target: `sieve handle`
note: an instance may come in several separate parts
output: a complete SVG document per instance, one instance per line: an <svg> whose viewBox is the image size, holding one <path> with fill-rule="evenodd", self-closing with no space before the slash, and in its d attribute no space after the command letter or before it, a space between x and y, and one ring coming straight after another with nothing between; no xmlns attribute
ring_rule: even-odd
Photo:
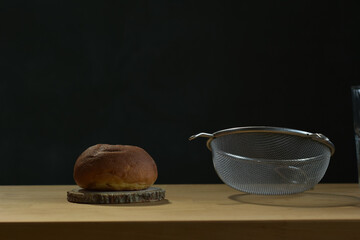
<svg viewBox="0 0 360 240"><path fill-rule="evenodd" d="M190 141L195 139L199 137L210 138L214 137L214 136L213 134L205 133L201 132L203 133L199 133L195 135L193 135L190 137L189 138Z"/></svg>

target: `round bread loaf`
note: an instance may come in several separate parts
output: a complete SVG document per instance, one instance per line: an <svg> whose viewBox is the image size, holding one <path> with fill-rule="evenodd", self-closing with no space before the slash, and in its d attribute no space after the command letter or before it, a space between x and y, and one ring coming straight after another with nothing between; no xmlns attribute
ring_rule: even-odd
<svg viewBox="0 0 360 240"><path fill-rule="evenodd" d="M74 181L82 188L92 190L138 190L145 189L152 185L156 180L158 175L157 171L157 167L151 156L143 149L139 147L126 145L119 145L97 144L86 149L77 159L74 168Z"/></svg>

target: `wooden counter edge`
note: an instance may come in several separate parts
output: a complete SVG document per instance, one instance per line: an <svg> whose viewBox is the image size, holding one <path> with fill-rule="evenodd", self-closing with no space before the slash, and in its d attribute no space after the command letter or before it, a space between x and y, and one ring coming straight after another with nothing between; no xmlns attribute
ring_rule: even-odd
<svg viewBox="0 0 360 240"><path fill-rule="evenodd" d="M291 221L186 221L152 222L47 222L25 223L0 223L0 239L35 239L52 239L56 240L65 239L83 239L90 240L94 239L113 238L142 239L223 239L233 239L290 239L294 240L313 239L323 239L332 240L345 239L349 240L356 239L360 239L360 220L320 220L312 221L295 220Z"/></svg>

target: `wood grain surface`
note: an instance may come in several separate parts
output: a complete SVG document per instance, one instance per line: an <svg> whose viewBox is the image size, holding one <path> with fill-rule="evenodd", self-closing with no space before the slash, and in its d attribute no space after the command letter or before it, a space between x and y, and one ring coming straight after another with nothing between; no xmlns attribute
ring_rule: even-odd
<svg viewBox="0 0 360 240"><path fill-rule="evenodd" d="M257 239L262 236L271 239L337 239L346 235L346 239L360 239L360 190L357 184L318 184L315 189L304 193L286 196L262 196L247 194L234 190L225 185L157 185L166 191L166 199L158 202L130 204L75 204L67 201L67 192L76 186L0 186L0 239L18 239L29 234L40 239L79 239L80 235L92 239L103 237L127 237L133 239L222 239L226 237L236 238L242 236L246 239Z"/></svg>

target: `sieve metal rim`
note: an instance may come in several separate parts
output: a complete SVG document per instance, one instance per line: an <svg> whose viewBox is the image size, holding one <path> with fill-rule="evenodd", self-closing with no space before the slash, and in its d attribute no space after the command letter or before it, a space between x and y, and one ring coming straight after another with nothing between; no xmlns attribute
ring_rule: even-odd
<svg viewBox="0 0 360 240"><path fill-rule="evenodd" d="M335 147L333 143L324 135L320 133L313 133L305 131L288 128L279 127L263 126L248 126L246 127L238 127L225 129L215 132L211 134L207 133L201 133L191 136L188 140L192 140L198 137L204 137L209 138L206 143L207 147L210 151L212 150L210 144L213 139L219 137L231 134L244 133L254 132L269 133L276 133L292 135L298 136L306 138L310 138L315 141L319 142L325 145L330 149L331 155L333 155L335 151Z"/></svg>

